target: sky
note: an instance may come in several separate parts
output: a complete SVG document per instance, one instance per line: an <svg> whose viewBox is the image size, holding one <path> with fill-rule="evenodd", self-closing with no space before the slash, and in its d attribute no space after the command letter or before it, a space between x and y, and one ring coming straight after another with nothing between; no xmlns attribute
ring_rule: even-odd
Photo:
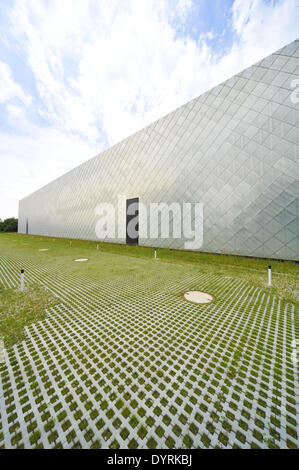
<svg viewBox="0 0 299 470"><path fill-rule="evenodd" d="M31 0L0 0L0 218L17 217L19 200L107 148L294 40L298 38L299 12L299 0Z"/></svg>

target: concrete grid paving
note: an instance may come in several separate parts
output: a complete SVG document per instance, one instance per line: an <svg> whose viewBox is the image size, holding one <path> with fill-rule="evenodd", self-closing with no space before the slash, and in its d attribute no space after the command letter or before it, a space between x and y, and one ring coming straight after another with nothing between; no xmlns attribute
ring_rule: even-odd
<svg viewBox="0 0 299 470"><path fill-rule="evenodd" d="M5 363L0 365L0 448L34 447L55 448L207 448L298 447L298 369L292 360L292 341L298 337L298 314L294 305L280 302L279 298L242 280L209 274L180 266L160 269L163 263L158 262L156 276L123 276L93 280L75 275L71 277L49 267L15 257L0 257L0 282L7 288L17 286L20 268L26 268L26 283L40 283L61 299L61 303L48 309L46 319L26 328L26 340L4 352ZM215 294L214 303L201 306L186 302L182 297L182 292L195 289Z"/></svg>

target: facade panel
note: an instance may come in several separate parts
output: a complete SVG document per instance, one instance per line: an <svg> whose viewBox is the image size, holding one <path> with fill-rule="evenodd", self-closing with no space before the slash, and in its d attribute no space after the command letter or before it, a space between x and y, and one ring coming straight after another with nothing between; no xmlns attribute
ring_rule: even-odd
<svg viewBox="0 0 299 470"><path fill-rule="evenodd" d="M148 126L20 201L19 206L19 232L34 234L81 239L98 240L95 229L99 217L94 210L98 204L108 202L117 207L119 194L127 199L136 198L148 208L150 203L203 203L203 243L199 251L235 253L244 255L298 260L299 205L298 200L299 191L298 148L299 107L294 82L299 76L299 41L297 40L254 65ZM173 237L174 225L168 238L146 238L139 235L139 244L144 245L185 249L186 237ZM120 236L117 229L111 241L125 244L125 236Z"/></svg>

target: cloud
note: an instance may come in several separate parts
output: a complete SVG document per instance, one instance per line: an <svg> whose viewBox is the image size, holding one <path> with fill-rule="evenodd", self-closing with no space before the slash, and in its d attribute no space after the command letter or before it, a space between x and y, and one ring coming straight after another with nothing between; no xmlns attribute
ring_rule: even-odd
<svg viewBox="0 0 299 470"><path fill-rule="evenodd" d="M175 2L144 0L97 2L91 1L54 0L50 2L23 0L15 3L11 11L13 33L24 47L28 62L34 74L43 105L40 114L55 125L79 134L91 142L100 141L104 133L109 144L114 143L201 93L293 39L297 30L296 15L296 0L286 0L275 3L262 0L235 0L232 10L232 28L235 35L234 43L226 55L219 60L205 41L213 33L207 32L198 43L189 36L178 37L170 19L177 14L177 21L184 21L193 7L191 0L179 0ZM73 66L71 74L68 69L70 62Z"/></svg>
<svg viewBox="0 0 299 470"><path fill-rule="evenodd" d="M25 105L31 103L31 97L26 95L21 88L13 79L10 67L7 63L0 61L0 103L4 103L14 98L17 98L22 101Z"/></svg>
<svg viewBox="0 0 299 470"><path fill-rule="evenodd" d="M26 51L28 63L35 76L39 94L43 102L42 116L57 125L78 133L91 141L101 138L101 130L105 133L110 144L128 135L162 113L190 98L190 92L185 91L183 98L180 81L181 71L175 69L182 67L184 59L195 46L190 39L174 39L175 31L169 24L169 3L162 0L158 3L150 0L145 0L117 2L112 0L110 3L82 1L79 6L75 1L52 1L51 4L43 2L34 3L25 0L17 3L11 11L12 32ZM185 14L190 3L180 0L177 4L177 11L181 18ZM67 66L70 56L75 67L75 74L68 76ZM171 76L175 77L169 87Z"/></svg>
<svg viewBox="0 0 299 470"><path fill-rule="evenodd" d="M192 0L178 0L176 7L176 11L182 21L185 21L193 5L193 4Z"/></svg>
<svg viewBox="0 0 299 470"><path fill-rule="evenodd" d="M51 127L41 127L31 124L28 120L23 108L15 105L8 105L9 120L13 121L17 129L23 129L23 134L0 131L0 139L1 145L0 150L1 172L0 199L0 217L3 218L17 215L18 209L18 201L27 195L89 158L90 158L102 149L85 142L79 136Z"/></svg>
<svg viewBox="0 0 299 470"><path fill-rule="evenodd" d="M258 61L292 41L298 38L299 7L297 0L280 0L276 1L254 0L235 0L232 9L232 26L237 35L236 40L228 57L236 61L236 64L243 68Z"/></svg>
<svg viewBox="0 0 299 470"><path fill-rule="evenodd" d="M0 198L7 197L16 208L16 199L30 192L87 158L145 126L291 41L297 38L299 9L295 0L266 1L262 0L234 0L231 11L230 28L233 40L226 52L220 55L212 49L210 39L217 40L217 34L222 37L222 32L215 23L211 31L200 31L197 39L188 34L187 26L197 4L188 0L111 0L107 2L95 0L56 0L46 1L16 0L7 8L10 21L6 36L12 49L21 54L34 79L37 94L32 105L19 84L14 81L8 65L0 61L0 96L6 107L7 124L13 127L13 135L2 128L0 149L1 169L5 165L7 185ZM11 191L15 179L24 190ZM23 78L15 76L21 85ZM20 102L12 102L12 98L18 98ZM14 170L18 176L13 178Z"/></svg>

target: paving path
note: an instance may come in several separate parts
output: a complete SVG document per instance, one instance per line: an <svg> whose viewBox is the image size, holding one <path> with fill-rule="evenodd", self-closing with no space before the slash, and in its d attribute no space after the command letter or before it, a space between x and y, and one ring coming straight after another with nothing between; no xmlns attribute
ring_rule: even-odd
<svg viewBox="0 0 299 470"><path fill-rule="evenodd" d="M273 446L284 448L298 446L298 368L294 361L293 347L298 314L292 304L281 303L279 299L241 280L203 273L186 267L157 268L157 276L121 276L96 280L63 274L63 267L59 270L14 257L0 257L0 281L6 288L17 287L20 269L25 268L27 283L39 282L61 299L61 303L49 309L46 319L26 329L27 339L10 350L4 350L4 363L0 364L0 447L124 448L251 447L267 448ZM216 297L212 304L199 306L185 301L181 293L194 289L209 292Z"/></svg>

